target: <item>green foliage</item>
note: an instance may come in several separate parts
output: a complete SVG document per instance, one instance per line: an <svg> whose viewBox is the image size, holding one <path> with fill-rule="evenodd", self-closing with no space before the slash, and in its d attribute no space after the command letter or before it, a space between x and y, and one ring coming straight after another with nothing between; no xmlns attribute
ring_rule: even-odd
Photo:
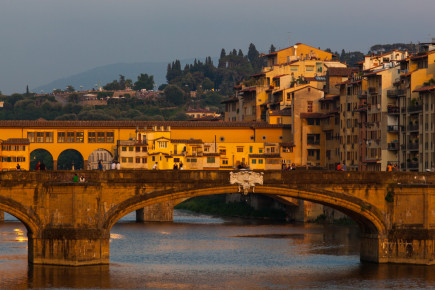
<svg viewBox="0 0 435 290"><path fill-rule="evenodd" d="M182 203L178 204L175 208L178 209L182 209L200 213L223 216L249 217L252 218L266 218L271 219L284 220L286 216L285 212L281 210L273 209L255 210L245 202L233 203L225 203L225 195L210 195L212 196L199 197L190 199Z"/></svg>
<svg viewBox="0 0 435 290"><path fill-rule="evenodd" d="M154 75L148 76L148 74L140 74L137 79L138 79L134 84L134 90L138 91L144 89L148 90L152 90L154 87Z"/></svg>
<svg viewBox="0 0 435 290"><path fill-rule="evenodd" d="M66 92L75 92L75 88L71 85L68 85L66 88Z"/></svg>
<svg viewBox="0 0 435 290"><path fill-rule="evenodd" d="M77 104L79 101L79 95L75 93L71 94L68 97L68 102Z"/></svg>
<svg viewBox="0 0 435 290"><path fill-rule="evenodd" d="M184 98L185 94L183 90L179 87L175 85L169 85L164 89L165 95L167 100L175 105L180 105L184 104Z"/></svg>
<svg viewBox="0 0 435 290"><path fill-rule="evenodd" d="M375 53L375 54L387 52L395 49L405 51L406 49L410 53L416 53L418 49L417 45L412 43L407 44L403 43L383 44L377 44L370 47L369 54L371 53Z"/></svg>

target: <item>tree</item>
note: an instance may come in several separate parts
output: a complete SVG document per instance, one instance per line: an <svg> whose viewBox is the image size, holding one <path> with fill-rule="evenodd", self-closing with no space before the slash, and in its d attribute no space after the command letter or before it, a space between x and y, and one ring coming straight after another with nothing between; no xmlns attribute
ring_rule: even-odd
<svg viewBox="0 0 435 290"><path fill-rule="evenodd" d="M249 47L247 56L249 61L254 69L255 73L256 72L260 69L261 69L262 64L259 57L259 53L253 43L251 43Z"/></svg>
<svg viewBox="0 0 435 290"><path fill-rule="evenodd" d="M125 76L123 75L119 75L119 82L120 88L121 90L125 90L126 85L125 80Z"/></svg>
<svg viewBox="0 0 435 290"><path fill-rule="evenodd" d="M269 53L272 53L276 51L276 49L272 43L269 50Z"/></svg>
<svg viewBox="0 0 435 290"><path fill-rule="evenodd" d="M214 83L210 78L206 77L203 81L202 84L202 88L205 90L210 90L214 88Z"/></svg>
<svg viewBox="0 0 435 290"><path fill-rule="evenodd" d="M79 101L79 95L75 93L71 94L68 97L68 102L72 103L76 103L76 105Z"/></svg>
<svg viewBox="0 0 435 290"><path fill-rule="evenodd" d="M141 72L140 76L137 77L137 81L134 84L134 90L139 91L143 89L150 90L152 90L154 87L154 77L153 75L143 74Z"/></svg>
<svg viewBox="0 0 435 290"><path fill-rule="evenodd" d="M72 85L68 85L66 88L66 91L69 92L74 92L75 90L75 89Z"/></svg>
<svg viewBox="0 0 435 290"><path fill-rule="evenodd" d="M165 95L167 100L175 105L182 105L184 102L184 96L185 94L183 90L179 87L175 85L168 85L164 90Z"/></svg>

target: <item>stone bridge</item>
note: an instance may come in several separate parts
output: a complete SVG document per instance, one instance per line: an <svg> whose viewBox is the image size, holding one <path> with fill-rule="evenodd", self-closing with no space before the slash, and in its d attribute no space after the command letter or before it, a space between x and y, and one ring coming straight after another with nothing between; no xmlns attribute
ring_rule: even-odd
<svg viewBox="0 0 435 290"><path fill-rule="evenodd" d="M109 263L109 242L111 228L120 218L131 212L151 207L171 207L187 199L201 195L238 193L239 187L230 183L230 171L115 171L82 171L77 174L86 176L87 183L72 183L73 171L20 172L0 172L0 210L11 214L23 222L28 232L28 258L30 263L66 265L74 266ZM356 221L361 231L361 260L380 263L435 264L435 175L431 173L387 172L284 171L267 171L262 175L264 184L255 186L255 193L283 199L293 198L315 202L340 210Z"/></svg>

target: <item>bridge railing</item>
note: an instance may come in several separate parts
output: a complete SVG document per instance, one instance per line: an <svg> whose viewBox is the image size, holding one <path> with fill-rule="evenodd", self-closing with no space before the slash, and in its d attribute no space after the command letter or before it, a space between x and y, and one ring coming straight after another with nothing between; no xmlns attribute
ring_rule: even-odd
<svg viewBox="0 0 435 290"><path fill-rule="evenodd" d="M78 177L83 176L87 183L157 183L173 183L212 182L229 185L229 181L230 171L208 170L160 170L156 171L150 170L114 170L104 171L95 170L91 171L45 171L0 172L0 182L4 183L27 183L31 182L36 183L73 183L73 178L76 173ZM265 183L308 184L367 184L371 183L376 184L394 183L409 184L422 183L431 184L435 184L435 175L431 172L417 173L419 172L368 172L348 171L342 172L338 171L316 170L301 170L291 171L269 170L263 172L263 178Z"/></svg>

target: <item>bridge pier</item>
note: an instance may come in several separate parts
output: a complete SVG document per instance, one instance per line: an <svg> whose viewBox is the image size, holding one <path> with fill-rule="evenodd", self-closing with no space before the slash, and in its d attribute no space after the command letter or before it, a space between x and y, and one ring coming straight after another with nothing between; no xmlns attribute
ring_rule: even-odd
<svg viewBox="0 0 435 290"><path fill-rule="evenodd" d="M140 223L141 222L169 222L173 221L173 214L174 206L172 201L167 201L148 206L143 208L136 211L136 222Z"/></svg>
<svg viewBox="0 0 435 290"><path fill-rule="evenodd" d="M109 237L101 237L99 230L55 229L49 229L44 231L42 238L29 237L28 242L28 257L29 263L36 264L74 266L105 264L109 264Z"/></svg>
<svg viewBox="0 0 435 290"><path fill-rule="evenodd" d="M4 218L5 216L4 211L0 211L0 222L4 222Z"/></svg>

